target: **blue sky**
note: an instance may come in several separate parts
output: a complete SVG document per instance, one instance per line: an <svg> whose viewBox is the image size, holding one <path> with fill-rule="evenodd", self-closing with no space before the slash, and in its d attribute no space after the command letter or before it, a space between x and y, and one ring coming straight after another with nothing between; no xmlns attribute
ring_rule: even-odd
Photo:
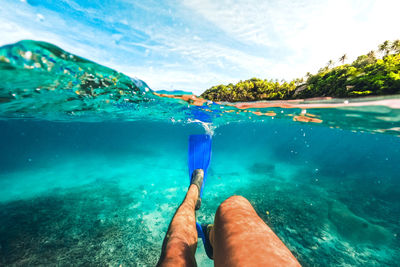
<svg viewBox="0 0 400 267"><path fill-rule="evenodd" d="M68 51L143 80L156 90L186 90L198 94L213 85L238 81L254 77L265 78L291 79L304 76L307 71L315 72L331 59L336 60L346 52L352 61L356 56L374 49L385 40L400 39L400 21L398 15L400 8L400 0L291 0L236 0L184 0L180 1L130 0L84 0L1 0L0 11L0 45L8 44L24 39L30 39L47 41L57 45Z"/></svg>

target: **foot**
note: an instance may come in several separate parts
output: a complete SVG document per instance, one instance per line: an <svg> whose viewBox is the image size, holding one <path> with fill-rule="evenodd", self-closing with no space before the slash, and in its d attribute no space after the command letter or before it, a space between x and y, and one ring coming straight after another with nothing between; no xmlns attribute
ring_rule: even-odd
<svg viewBox="0 0 400 267"><path fill-rule="evenodd" d="M201 226L203 233L204 237L203 242L204 248L208 257L211 259L213 259L213 248L210 241L210 232L213 226L213 224L204 224L206 225L201 225Z"/></svg>
<svg viewBox="0 0 400 267"><path fill-rule="evenodd" d="M201 169L195 169L192 174L191 183L191 184L195 184L198 188L198 193L199 191L197 202L195 207L195 211L196 210L200 209L201 203L201 199L200 194L203 182L204 175L204 171Z"/></svg>

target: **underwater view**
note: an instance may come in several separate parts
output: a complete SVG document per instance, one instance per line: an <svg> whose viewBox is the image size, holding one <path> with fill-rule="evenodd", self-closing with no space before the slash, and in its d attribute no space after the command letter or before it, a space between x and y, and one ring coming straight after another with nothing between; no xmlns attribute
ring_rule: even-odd
<svg viewBox="0 0 400 267"><path fill-rule="evenodd" d="M199 223L212 223L218 205L231 195L242 195L250 201L261 218L270 226L303 266L397 266L400 259L400 138L400 95L352 99L332 99L252 104L202 101L185 92L154 92L146 83L66 52L48 43L31 41L0 47L0 148L0 266L155 266L160 256L162 243L170 221L184 197L189 184L188 169L188 137L193 134L208 134L212 136L212 155L201 208L196 215ZM196 255L198 266L213 266L213 261L207 258L200 238Z"/></svg>

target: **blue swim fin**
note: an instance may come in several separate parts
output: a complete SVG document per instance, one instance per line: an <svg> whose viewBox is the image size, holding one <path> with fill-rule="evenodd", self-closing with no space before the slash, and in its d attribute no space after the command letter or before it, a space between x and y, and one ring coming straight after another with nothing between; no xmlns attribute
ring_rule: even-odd
<svg viewBox="0 0 400 267"><path fill-rule="evenodd" d="M189 176L190 182L191 180L193 171L196 169L203 169L204 173L204 176L201 190L200 191L200 197L202 197L203 191L204 186L207 178L207 171L210 163L211 153L211 136L206 134L200 135L190 135L189 140L188 158Z"/></svg>

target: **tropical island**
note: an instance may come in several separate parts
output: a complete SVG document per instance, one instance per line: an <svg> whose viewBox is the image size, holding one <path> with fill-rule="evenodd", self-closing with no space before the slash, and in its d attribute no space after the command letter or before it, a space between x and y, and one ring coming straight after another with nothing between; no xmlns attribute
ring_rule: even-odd
<svg viewBox="0 0 400 267"><path fill-rule="evenodd" d="M342 65L334 66L335 62L331 60L315 74L307 73L304 77L295 79L289 82L282 80L282 81L253 78L233 84L212 86L199 96L210 101L243 102L267 100L285 100L320 97L335 97L335 98L399 94L400 92L400 40L394 41L386 41L380 44L377 51L373 50L366 54L358 57L355 61L350 64L344 64L347 59L346 53L336 61Z"/></svg>

